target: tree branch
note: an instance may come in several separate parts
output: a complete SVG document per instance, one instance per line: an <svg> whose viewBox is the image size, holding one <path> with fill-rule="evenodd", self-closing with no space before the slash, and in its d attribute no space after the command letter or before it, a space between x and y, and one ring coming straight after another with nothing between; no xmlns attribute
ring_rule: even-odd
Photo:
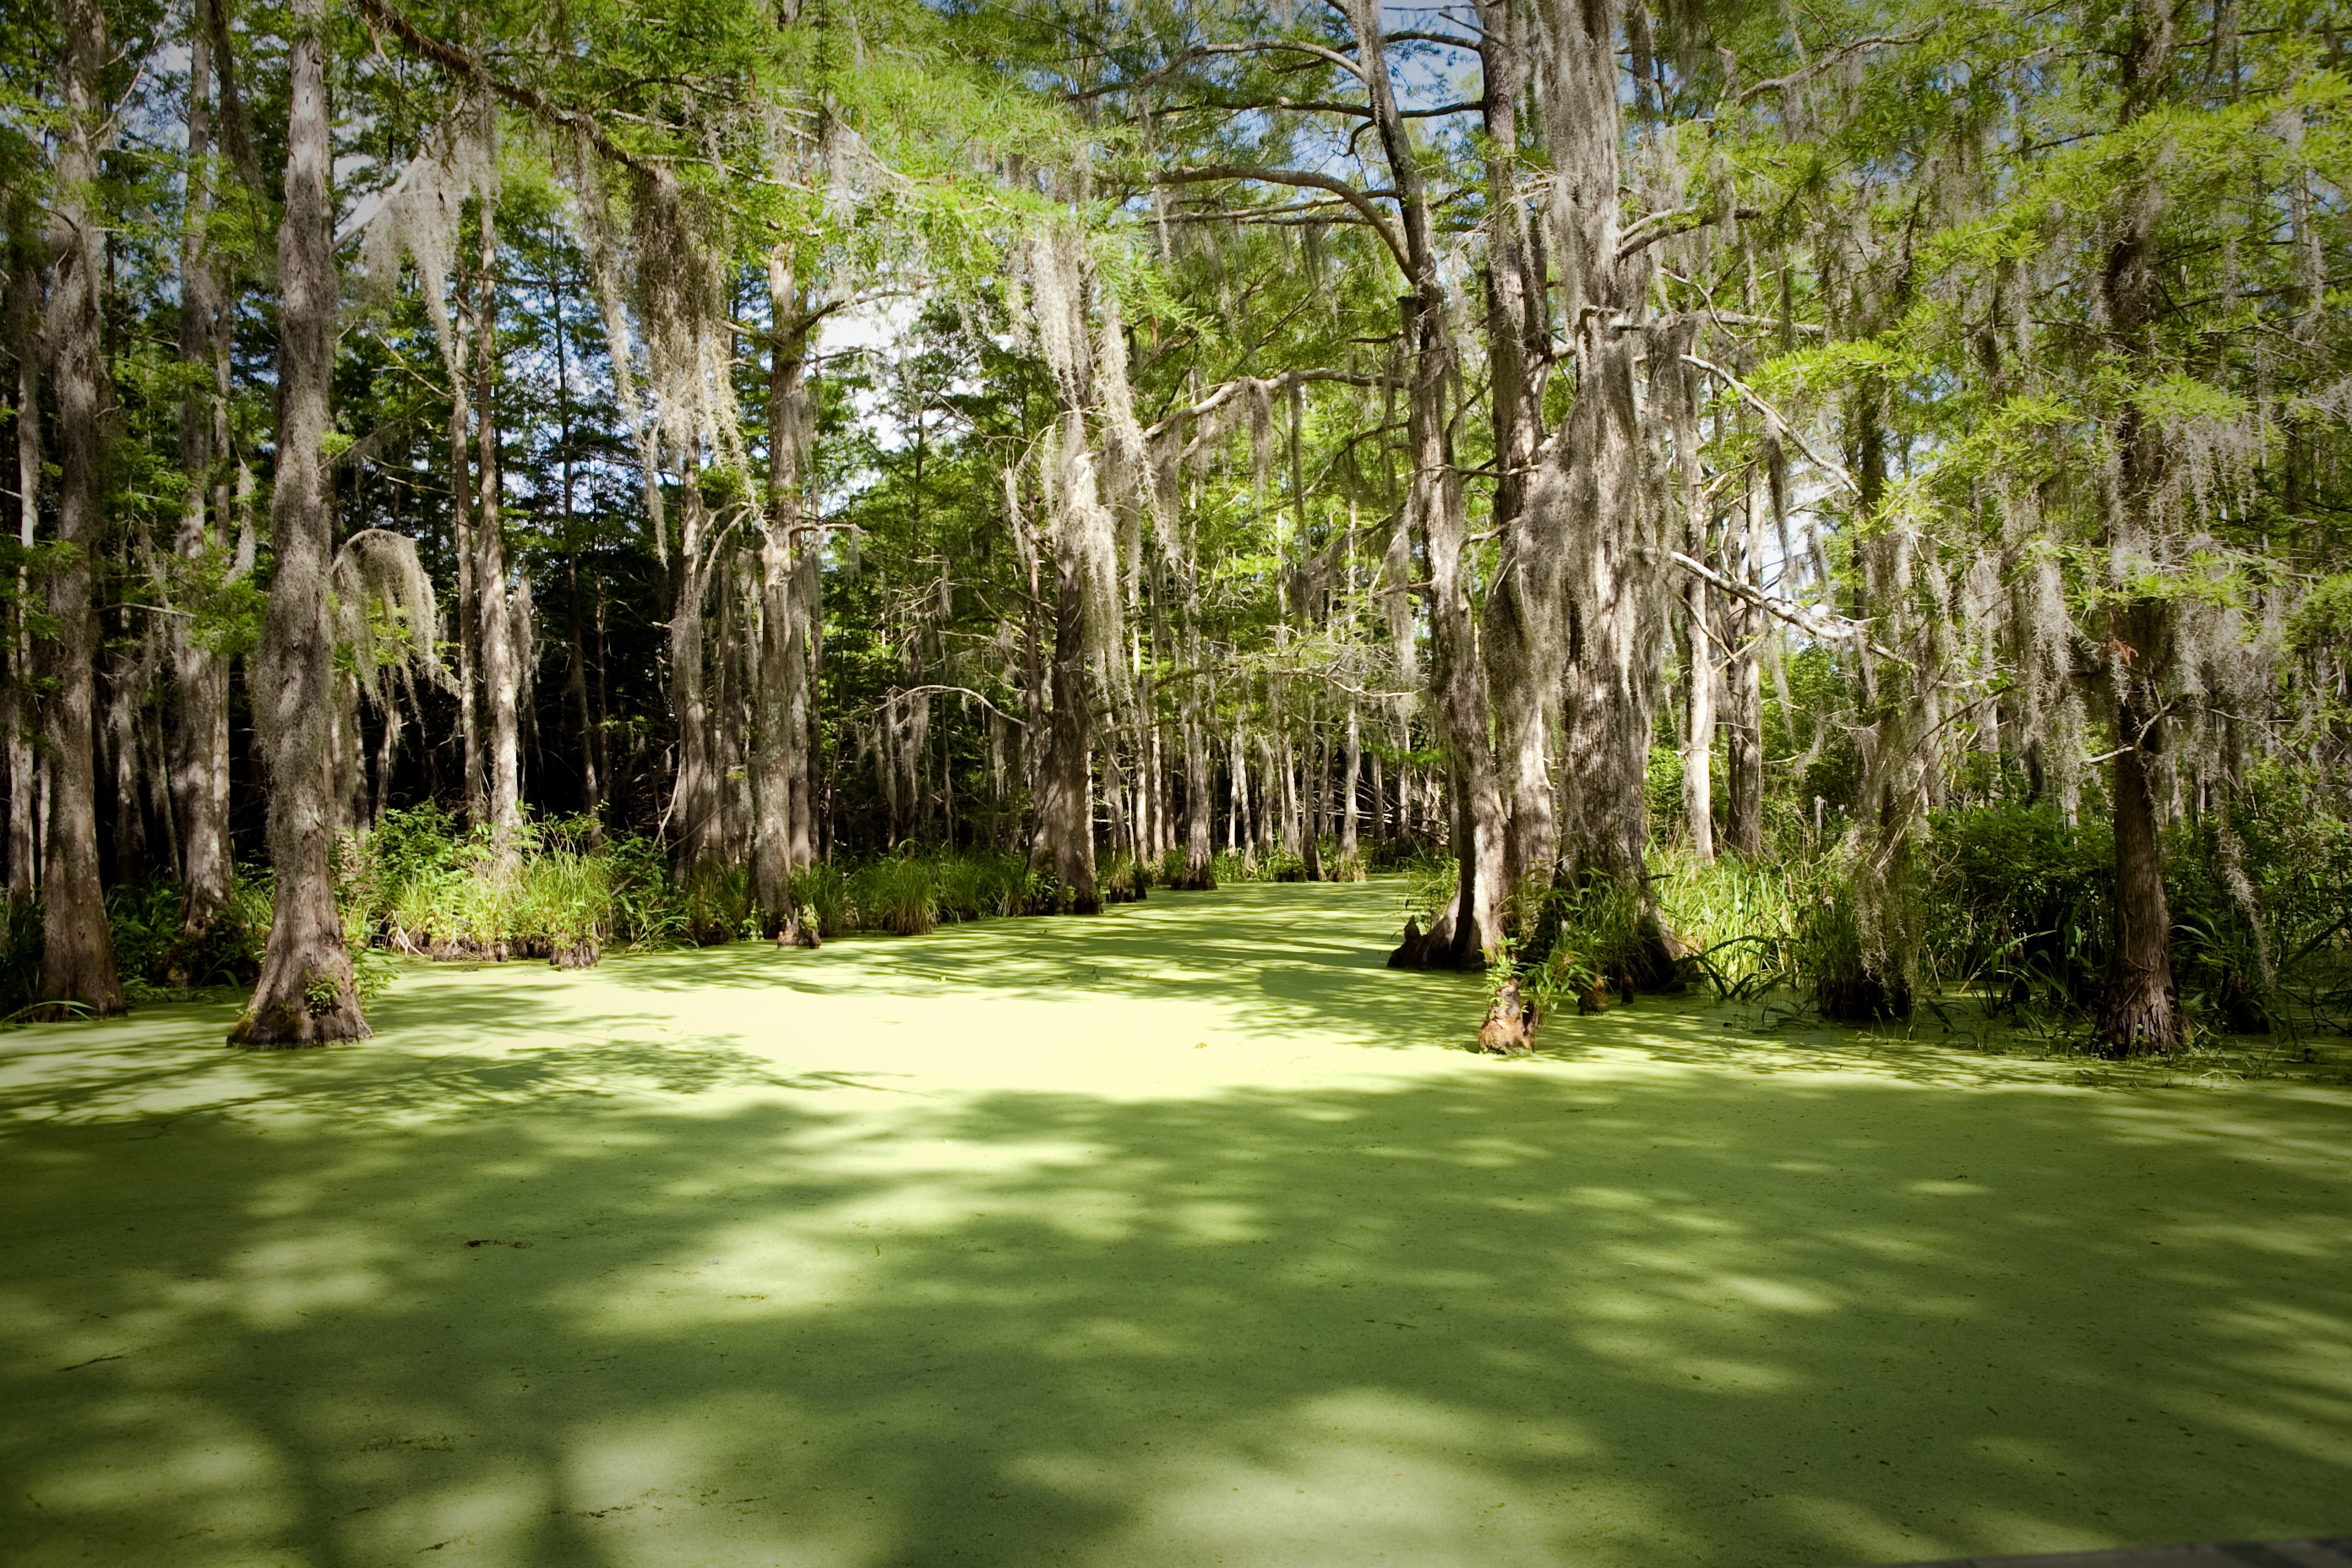
<svg viewBox="0 0 2352 1568"><path fill-rule="evenodd" d="M1409 384L1398 378L1328 369L1292 370L1270 378L1243 377L1225 383L1199 403L1171 411L1142 432L1147 439L1160 437L1185 419L1201 417L1213 412L1247 387L1260 384L1270 395L1286 392L1293 386L1319 382L1369 387L1404 389Z"/></svg>
<svg viewBox="0 0 2352 1568"><path fill-rule="evenodd" d="M1721 209L1680 208L1645 216L1622 233L1615 255L1621 263L1653 243L1719 222L1727 216L1754 218L1761 216L1759 208L1737 207L1726 211Z"/></svg>
<svg viewBox="0 0 2352 1568"><path fill-rule="evenodd" d="M386 0L355 0L363 16L387 28L416 52L461 79L481 84L498 97L520 109L543 123L578 133L605 157L631 170L644 172L647 166L643 159L614 143L591 115L562 107L537 91L495 76L488 63L425 32Z"/></svg>
<svg viewBox="0 0 2352 1568"><path fill-rule="evenodd" d="M1170 184L1226 180L1249 181L1328 191L1354 207L1381 236L1407 278L1413 275L1402 241L1372 202L1373 196L1331 176L1302 171L1286 170L1254 165L1213 165L1200 168L1163 171L1150 176L1150 183ZM1375 193L1392 197L1394 193Z"/></svg>
<svg viewBox="0 0 2352 1568"><path fill-rule="evenodd" d="M1934 30L1935 23L1905 34L1874 36L1856 40L1788 75L1758 82L1740 91L1735 100L1744 102L1768 92L1802 84L1853 54L1875 47L1906 45L1919 41Z"/></svg>
<svg viewBox="0 0 2352 1568"><path fill-rule="evenodd" d="M1683 569L1712 585L1819 639L1852 643L1906 668L1916 668L1913 663L1869 637L1865 624L1843 616L1827 616L1727 577L1677 551L1668 557Z"/></svg>
<svg viewBox="0 0 2352 1568"><path fill-rule="evenodd" d="M1859 494L1859 484L1844 468L1816 454L1780 412L1730 372L1697 355L1684 354L1682 361L1718 377L1767 419L1777 436L1789 441L1808 460L1828 474L1848 491Z"/></svg>

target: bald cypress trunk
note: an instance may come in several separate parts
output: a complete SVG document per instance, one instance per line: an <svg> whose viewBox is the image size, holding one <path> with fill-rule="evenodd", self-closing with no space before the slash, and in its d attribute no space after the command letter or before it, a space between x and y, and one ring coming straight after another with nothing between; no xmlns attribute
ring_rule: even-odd
<svg viewBox="0 0 2352 1568"><path fill-rule="evenodd" d="M1543 435L1542 383L1548 372L1550 326L1546 317L1541 257L1527 216L1517 179L1518 102L1526 83L1517 7L1507 0L1482 0L1479 5L1487 192L1486 331L1496 467L1492 524L1501 534L1501 556L1483 616L1484 647L1496 727L1498 780L1507 815L1505 873L1514 894L1531 879L1549 883L1559 851L1550 771L1559 679L1559 604L1564 559L1555 485L1539 485L1537 455Z"/></svg>
<svg viewBox="0 0 2352 1568"><path fill-rule="evenodd" d="M498 371L495 205L487 191L479 197L478 290L475 316L478 527L475 535L474 585L479 598L475 618L479 648L481 689L488 712L488 752L484 780L487 812L496 854L503 864L516 858L515 838L520 828L520 670L509 601L502 522L502 485L495 396ZM495 157L495 117L490 115L489 143Z"/></svg>
<svg viewBox="0 0 2352 1568"><path fill-rule="evenodd" d="M8 618L8 680L5 695L5 744L9 795L7 896L13 903L29 902L37 890L37 815L41 783L32 738L39 723L32 640L26 612L32 602L28 574L20 563L16 575L16 595ZM11 247L8 304L10 346L16 360L16 455L19 504L16 523L19 547L29 552L36 541L43 460L40 430L40 374L37 321L41 277L30 247L17 242Z"/></svg>
<svg viewBox="0 0 2352 1568"><path fill-rule="evenodd" d="M1546 68L1540 72L1548 147L1557 176L1551 218L1576 373L1575 395L1543 482L1559 487L1566 585L1565 782L1560 855L1563 877L1643 886L1648 826L1643 784L1654 720L1658 658L1664 634L1654 509L1641 479L1634 356L1648 276L1643 251L1621 252L1617 34L1622 13L1614 1L1537 0L1532 9Z"/></svg>
<svg viewBox="0 0 2352 1568"><path fill-rule="evenodd" d="M1467 530L1460 467L1454 462L1445 399L1457 363L1423 180L1385 69L1380 8L1372 0L1348 0L1344 6L1364 62L1371 116L1398 196L1411 292L1400 300L1403 330L1411 360L1407 441L1413 463L1405 515L1421 534L1425 550L1433 661L1432 680L1457 802L1454 844L1461 870L1450 949L1433 960L1479 969L1495 960L1506 933L1504 911L1509 888L1505 806L1488 731L1486 679L1479 660L1463 563Z"/></svg>
<svg viewBox="0 0 2352 1568"><path fill-rule="evenodd" d="M228 659L214 649L186 616L166 618L176 716L172 775L181 844L184 936L200 942L214 927L232 891L233 868L228 833ZM211 29L201 19L190 29L187 122L190 184L181 259L182 295L177 342L183 364L224 367L212 352L222 330L221 277L203 226L212 205L206 162L211 150ZM226 416L226 389L216 374L211 385L188 390L180 406L177 457L189 486L173 546L183 572L199 581L226 568L223 487L215 484L214 470L226 455L216 448L215 435Z"/></svg>
<svg viewBox="0 0 2352 1568"><path fill-rule="evenodd" d="M770 458L766 528L759 561L760 620L753 689L751 869L753 894L779 943L803 942L815 933L803 931L790 885L792 872L805 864L805 828L795 831L795 787L803 772L806 648L802 629L810 610L802 579L814 580L814 560L802 572L802 474L813 433L805 369L808 327L805 300L794 276L791 249L782 244L770 253L771 357L768 407Z"/></svg>
<svg viewBox="0 0 2352 1568"><path fill-rule="evenodd" d="M716 782L711 773L705 657L705 538L709 512L701 493L698 460L690 442L683 463L680 527L675 602L669 626L669 686L675 733L675 779L668 817L676 845L675 862L680 872L694 872L709 861L717 805Z"/></svg>
<svg viewBox="0 0 2352 1568"><path fill-rule="evenodd" d="M1695 575L1686 575L1682 586L1681 618L1676 629L1683 686L1682 801L1689 850L1699 862L1712 862L1715 853L1711 764L1716 727L1715 669L1709 585ZM1664 335L1664 364L1652 367L1653 381L1669 387L1676 476L1682 515L1681 552L1704 563L1710 559L1708 516L1698 453L1697 388L1693 370L1680 362L1688 346L1688 326Z"/></svg>
<svg viewBox="0 0 2352 1568"><path fill-rule="evenodd" d="M324 0L292 0L288 149L278 258L279 274L278 469L271 517L276 567L256 670L254 704L269 782L268 837L276 877L272 927L258 984L247 1010L230 1033L231 1042L257 1047L306 1046L367 1037L331 881L331 857L334 802L329 759L335 677L328 605L332 520L322 456L330 424L329 395L337 309L326 89Z"/></svg>
<svg viewBox="0 0 2352 1568"><path fill-rule="evenodd" d="M2169 962L2170 915L2163 878L2149 760L2162 751L2165 700L2158 680L2166 659L2167 608L2160 601L2138 596L2110 613L2108 681L2117 734L2113 776L2117 937L2097 1010L2099 1036L2112 1052L2128 1054L2176 1046L2182 1037L2178 994ZM2113 342L2145 377L2159 374L2147 339L2165 308L2155 228L2162 202L2146 190L2126 205L2123 228L2109 250L2102 283ZM2171 458L2163 430L2126 399L2114 437L2122 462L2109 517L2136 537L2147 538L2161 522L2156 515ZM2126 93L2123 118L2126 123L2155 105L2171 49L2170 15L2145 4L2132 24L2122 62ZM2103 552L2113 548L2116 531L2112 522L2098 542Z"/></svg>
<svg viewBox="0 0 2352 1568"><path fill-rule="evenodd" d="M96 827L93 715L99 631L93 600L95 561L105 521L102 445L108 399L101 342L102 218L85 205L97 178L107 113L98 85L109 51L104 8L95 0L62 0L58 15L65 37L64 114L57 155L52 270L47 333L58 418L58 543L65 549L47 577L47 605L53 628L42 640L42 662L52 687L45 706L45 733L50 754L49 826L43 874L44 947L38 990L41 1002L104 1015L125 1008L100 883Z"/></svg>
<svg viewBox="0 0 2352 1568"><path fill-rule="evenodd" d="M1765 630L1761 613L1745 599L1735 600L1724 619L1730 647L1725 722L1727 793L1724 847L1735 853L1754 858L1762 852L1763 774L1761 664L1758 644ZM1746 500L1738 561L1729 563L1738 581L1755 585L1762 556L1760 513L1751 479Z"/></svg>
<svg viewBox="0 0 2352 1568"><path fill-rule="evenodd" d="M1085 589L1076 552L1066 545L1057 552L1054 649L1050 674L1052 703L1046 743L1039 772L1037 808L1039 833L1032 852L1032 868L1050 868L1065 890L1066 907L1070 912L1095 914L1102 908L1096 880L1091 795L1092 713L1087 689Z"/></svg>

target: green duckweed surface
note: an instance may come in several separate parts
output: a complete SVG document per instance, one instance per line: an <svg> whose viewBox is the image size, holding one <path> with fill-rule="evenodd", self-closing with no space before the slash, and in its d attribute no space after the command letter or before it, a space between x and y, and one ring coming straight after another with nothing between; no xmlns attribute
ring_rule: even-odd
<svg viewBox="0 0 2352 1568"><path fill-rule="evenodd" d="M2352 1524L2352 1089L2294 1080L2163 1089L2049 1063L1825 1034L1759 1036L1699 1004L1655 1003L1550 1026L1537 1060L1468 1055L1478 983L1383 971L1397 889L1376 884L1162 895L1097 921L1008 921L788 954L751 947L620 958L582 975L527 966L411 971L375 1007L376 1039L329 1051L247 1057L219 1046L228 1006L151 1006L125 1021L0 1036L0 1557L11 1564L1823 1564L2342 1531Z"/></svg>

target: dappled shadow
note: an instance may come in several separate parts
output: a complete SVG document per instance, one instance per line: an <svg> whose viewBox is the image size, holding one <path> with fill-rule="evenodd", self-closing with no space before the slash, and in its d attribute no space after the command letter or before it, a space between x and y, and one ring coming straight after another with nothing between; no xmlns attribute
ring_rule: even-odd
<svg viewBox="0 0 2352 1568"><path fill-rule="evenodd" d="M1030 1089L936 1092L858 1070L801 1072L712 1043L603 1040L500 1057L404 1047L254 1059L184 1042L116 1047L115 1072L223 1071L165 1121L36 1054L75 1035L8 1042L16 1105L63 1085L58 1117L18 1121L0 1148L9 1265L0 1296L0 1452L13 1483L0 1510L10 1562L649 1563L1835 1563L2340 1528L2352 1439L2352 1225L2343 1102L2249 1096L2225 1103L1691 1067L1670 1041L1587 1064L1469 1062L1376 1086L1226 1089L1129 1101ZM1284 1005L1344 1022L1349 1005L1313 990Z"/></svg>
<svg viewBox="0 0 2352 1568"><path fill-rule="evenodd" d="M688 953L637 956L615 967L631 986L662 994L724 987L783 989L809 995L881 984L909 997L954 997L982 994L1049 999L1108 998L1173 1002L1229 1000L1239 986L1255 988L1257 1007L1235 1027L1273 1037L1341 1032L1375 1046L1465 1041L1475 1033L1482 984L1476 976L1389 971L1384 961L1402 921L1400 882L1360 884L1246 884L1208 894L1157 891L1142 903L1115 906L1096 917L996 919L946 926L919 938L868 936L839 940L813 953L749 943Z"/></svg>

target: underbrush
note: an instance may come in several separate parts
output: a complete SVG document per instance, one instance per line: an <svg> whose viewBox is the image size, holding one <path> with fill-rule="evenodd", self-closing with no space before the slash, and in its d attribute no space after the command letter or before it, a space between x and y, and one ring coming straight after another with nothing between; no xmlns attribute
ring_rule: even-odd
<svg viewBox="0 0 2352 1568"><path fill-rule="evenodd" d="M1266 852L1222 850L1213 855L1211 869L1217 883L1289 883L1311 880L1306 858L1300 852L1276 848ZM1317 844L1321 880L1334 882L1362 882L1370 871L1402 869L1412 858L1390 852L1382 844L1363 840L1355 855L1341 855L1338 837L1326 836ZM1173 862L1181 868L1182 857L1176 856Z"/></svg>
<svg viewBox="0 0 2352 1568"><path fill-rule="evenodd" d="M2103 824L2069 825L2053 807L2021 804L1936 814L1910 858L1866 910L1840 852L1699 861L1678 845L1659 847L1648 863L1649 908L1636 889L1614 885L1527 891L1542 905L1520 923L1536 936L1510 967L1538 1006L1595 1008L1612 992L1686 982L1706 984L1720 998L1857 1025L1906 1020L1917 1006L1950 1028L2029 1038L2058 1052L2096 1050L2090 1025L2114 943L2113 844ZM2175 826L2164 839L2166 884L2174 919L2172 961L2192 1053L2217 1050L2225 1037L2352 1030L2352 826L2256 778L2231 810ZM1410 876L1404 910L1426 923L1453 893L1454 862L1433 856ZM1661 949L1674 973L1656 974Z"/></svg>

